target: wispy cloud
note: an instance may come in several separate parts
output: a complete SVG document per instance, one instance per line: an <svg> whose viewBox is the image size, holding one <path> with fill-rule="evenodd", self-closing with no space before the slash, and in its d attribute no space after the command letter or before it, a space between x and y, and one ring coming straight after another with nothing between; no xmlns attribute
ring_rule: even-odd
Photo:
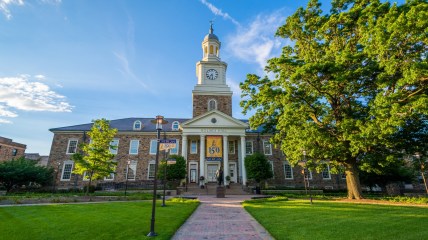
<svg viewBox="0 0 428 240"><path fill-rule="evenodd" d="M226 50L233 56L243 61L257 63L264 70L267 60L280 53L281 46L284 46L284 40L273 37L276 31L285 21L285 15L282 11L278 11L271 14L260 14L251 22L246 26L238 27L235 33L229 36L226 42Z"/></svg>
<svg viewBox="0 0 428 240"><path fill-rule="evenodd" d="M0 12L1 12L5 15L6 19L10 20L12 18L12 14L10 10L10 7L14 5L19 6L24 6L25 1L23 0L0 0ZM38 3L42 4L57 5L61 4L62 0L39 0Z"/></svg>
<svg viewBox="0 0 428 240"><path fill-rule="evenodd" d="M40 82L31 80L31 76L27 75L22 75L15 77L0 77L0 123L10 123L10 121L3 118L4 117L13 118L19 115L13 110L34 111L65 112L71 112L72 106L66 101L65 97L51 90L49 86Z"/></svg>
<svg viewBox="0 0 428 240"><path fill-rule="evenodd" d="M205 0L200 0L201 3L208 7L208 8L214 15L223 17L225 20L229 20L234 24L238 26L240 26L239 22L237 21L227 13L223 12L223 11L212 4Z"/></svg>

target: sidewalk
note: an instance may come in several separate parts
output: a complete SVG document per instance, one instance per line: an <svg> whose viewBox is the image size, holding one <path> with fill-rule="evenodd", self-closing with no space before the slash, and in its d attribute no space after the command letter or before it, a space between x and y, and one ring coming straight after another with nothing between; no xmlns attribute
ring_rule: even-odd
<svg viewBox="0 0 428 240"><path fill-rule="evenodd" d="M222 239L227 240L232 240L237 239L248 240L273 239L267 231L250 215L245 211L240 203L245 200L252 197L249 195L226 195L226 198L217 198L214 196L197 196L201 203L201 204L198 208L192 215L181 227L176 233L172 239L175 240L191 240L210 239L218 240Z"/></svg>

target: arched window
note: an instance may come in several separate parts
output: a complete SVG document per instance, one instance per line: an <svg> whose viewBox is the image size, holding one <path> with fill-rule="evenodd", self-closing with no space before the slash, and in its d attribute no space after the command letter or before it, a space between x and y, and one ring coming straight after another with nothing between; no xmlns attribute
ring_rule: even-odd
<svg viewBox="0 0 428 240"><path fill-rule="evenodd" d="M217 103L215 99L210 99L208 102L208 111L215 110L217 109Z"/></svg>
<svg viewBox="0 0 428 240"><path fill-rule="evenodd" d="M133 126L133 130L141 130L142 126L141 121L138 120L134 122Z"/></svg>
<svg viewBox="0 0 428 240"><path fill-rule="evenodd" d="M179 129L179 122L178 121L174 121L172 124L172 130L174 131L178 131Z"/></svg>
<svg viewBox="0 0 428 240"><path fill-rule="evenodd" d="M210 54L214 54L214 52L213 45L210 45Z"/></svg>
<svg viewBox="0 0 428 240"><path fill-rule="evenodd" d="M205 46L204 49L204 57L206 57L208 53L207 46Z"/></svg>

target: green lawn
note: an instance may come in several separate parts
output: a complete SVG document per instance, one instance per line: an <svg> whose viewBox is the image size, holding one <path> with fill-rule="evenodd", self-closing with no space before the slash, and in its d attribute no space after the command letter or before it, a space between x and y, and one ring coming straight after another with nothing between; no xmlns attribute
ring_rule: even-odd
<svg viewBox="0 0 428 240"><path fill-rule="evenodd" d="M150 231L151 209L152 201L145 201L143 202L110 202L90 204L70 204L35 206L24 206L0 207L0 239L16 240L21 239L50 239L54 240L61 239L124 239L128 240L135 239L154 239L145 237ZM173 202L167 201L167 207L161 207L161 201L157 201L156 214L155 230L158 234L157 239L170 239L177 230L197 207L199 203L195 201L191 202Z"/></svg>
<svg viewBox="0 0 428 240"><path fill-rule="evenodd" d="M323 240L344 239L348 240L353 239L415 239L419 240L428 238L428 208L424 207L407 207L384 205L376 205L345 203L341 203L330 201L315 201L312 206L305 200L289 200L291 201L269 202L256 202L244 203L245 209L263 225L272 235L276 240L287 239L293 240L298 239L312 239Z"/></svg>

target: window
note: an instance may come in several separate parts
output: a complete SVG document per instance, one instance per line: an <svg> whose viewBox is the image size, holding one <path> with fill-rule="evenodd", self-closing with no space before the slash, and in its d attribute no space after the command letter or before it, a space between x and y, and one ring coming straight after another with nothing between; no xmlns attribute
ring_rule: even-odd
<svg viewBox="0 0 428 240"><path fill-rule="evenodd" d="M152 139L150 142L150 149L149 153L152 155L155 155L157 150L157 141L156 139Z"/></svg>
<svg viewBox="0 0 428 240"><path fill-rule="evenodd" d="M130 147L129 154L133 154L134 155L138 154L139 142L139 140L131 140L130 143Z"/></svg>
<svg viewBox="0 0 428 240"><path fill-rule="evenodd" d="M136 176L137 165L137 161L133 160L132 160L128 166L127 164L128 169L127 178L129 180L135 180Z"/></svg>
<svg viewBox="0 0 428 240"><path fill-rule="evenodd" d="M346 173L344 172L340 174L342 179L346 179Z"/></svg>
<svg viewBox="0 0 428 240"><path fill-rule="evenodd" d="M196 140L192 140L191 142L190 151L191 154L197 154L197 142Z"/></svg>
<svg viewBox="0 0 428 240"><path fill-rule="evenodd" d="M328 165L327 166L323 171L322 174L323 179L331 179L330 169Z"/></svg>
<svg viewBox="0 0 428 240"><path fill-rule="evenodd" d="M148 168L148 179L154 179L155 171L155 163L154 161L150 161Z"/></svg>
<svg viewBox="0 0 428 240"><path fill-rule="evenodd" d="M118 153L118 149L119 141L118 139L115 139L110 142L110 147L109 149L112 154L116 154Z"/></svg>
<svg viewBox="0 0 428 240"><path fill-rule="evenodd" d="M12 156L17 156L17 154L18 150L16 149L12 149Z"/></svg>
<svg viewBox="0 0 428 240"><path fill-rule="evenodd" d="M289 163L288 161L284 161L284 173L285 179L293 179L293 172L292 167Z"/></svg>
<svg viewBox="0 0 428 240"><path fill-rule="evenodd" d="M250 155L253 154L253 142L251 141L246 141L246 155Z"/></svg>
<svg viewBox="0 0 428 240"><path fill-rule="evenodd" d="M74 162L69 160L67 161L65 161L64 164L62 171L61 177L61 181L70 181L72 173L73 166Z"/></svg>
<svg viewBox="0 0 428 240"><path fill-rule="evenodd" d="M312 178L312 172L309 170L308 169L304 169L305 180L306 179L307 179L311 180Z"/></svg>
<svg viewBox="0 0 428 240"><path fill-rule="evenodd" d="M217 103L215 99L210 99L208 102L208 111L215 110L217 109Z"/></svg>
<svg viewBox="0 0 428 240"><path fill-rule="evenodd" d="M172 154L178 154L179 145L179 141L180 140L176 139L176 147L169 150L169 153Z"/></svg>
<svg viewBox="0 0 428 240"><path fill-rule="evenodd" d="M65 153L69 154L73 154L76 153L78 140L76 139L70 139L68 142L67 152Z"/></svg>
<svg viewBox="0 0 428 240"><path fill-rule="evenodd" d="M274 178L275 174L274 173L274 165L273 161L269 160L271 161L268 161L271 167L271 169L273 176L272 178Z"/></svg>
<svg viewBox="0 0 428 240"><path fill-rule="evenodd" d="M83 175L83 181L89 181L89 176L86 170Z"/></svg>
<svg viewBox="0 0 428 240"><path fill-rule="evenodd" d="M110 173L110 175L106 177L104 177L104 180L109 181L110 181L114 180L115 174L114 173Z"/></svg>
<svg viewBox="0 0 428 240"><path fill-rule="evenodd" d="M141 130L142 126L142 125L141 121L138 120L134 122L133 126L133 130Z"/></svg>
<svg viewBox="0 0 428 240"><path fill-rule="evenodd" d="M213 49L213 45L210 45L209 50L210 50L210 54L213 54L214 50Z"/></svg>
<svg viewBox="0 0 428 240"><path fill-rule="evenodd" d="M174 131L178 131L179 129L179 122L178 121L174 121L172 124L172 130Z"/></svg>
<svg viewBox="0 0 428 240"><path fill-rule="evenodd" d="M265 155L272 155L272 146L270 142L268 141L263 141L263 150Z"/></svg>
<svg viewBox="0 0 428 240"><path fill-rule="evenodd" d="M229 141L229 145L228 148L229 154L235 154L235 142L233 141Z"/></svg>

